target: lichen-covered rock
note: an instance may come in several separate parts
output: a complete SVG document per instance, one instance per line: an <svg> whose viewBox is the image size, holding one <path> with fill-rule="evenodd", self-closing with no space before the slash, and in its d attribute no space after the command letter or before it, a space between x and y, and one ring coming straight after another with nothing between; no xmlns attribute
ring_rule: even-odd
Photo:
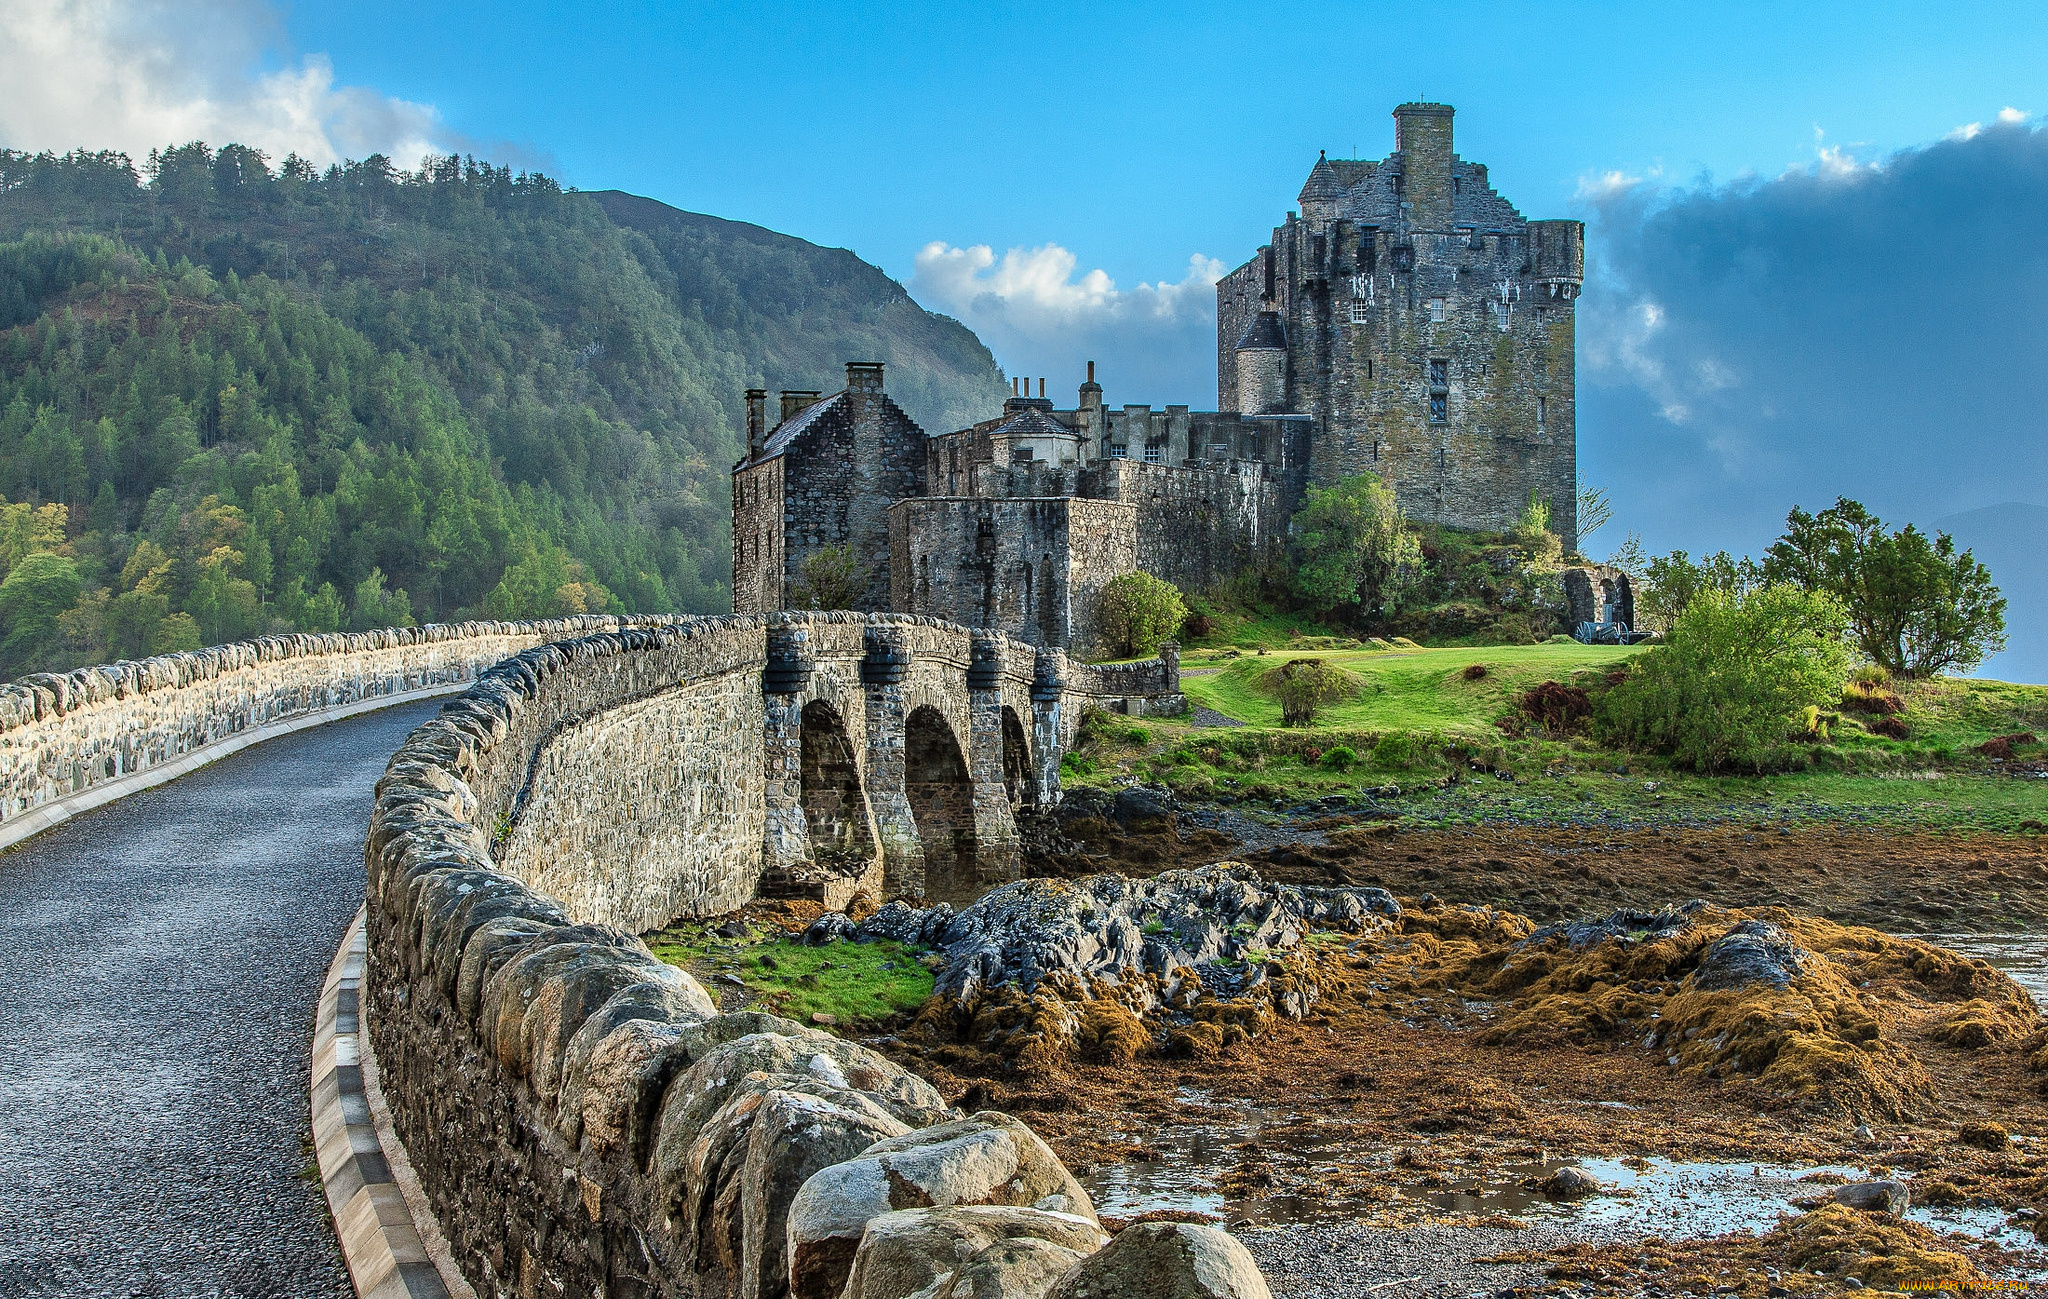
<svg viewBox="0 0 2048 1299"><path fill-rule="evenodd" d="M1867 1212L1884 1212L1896 1215L1903 1214L1909 1206L1911 1196L1908 1184L1892 1179L1879 1179L1848 1184L1834 1188L1830 1198L1835 1203Z"/></svg>
<svg viewBox="0 0 2048 1299"><path fill-rule="evenodd" d="M1227 863L1136 879L1110 873L1076 881L1032 879L999 887L957 913L937 908L921 913L897 903L883 908L860 927L859 934L938 946L945 962L935 981L936 994L964 1001L986 988L1012 984L1030 992L1043 982L1065 976L1085 984L1100 980L1126 981L1147 973L1171 979L1177 970L1237 964L1248 951L1277 952L1294 948L1311 923L1358 931L1379 928L1400 914L1399 904L1383 889L1302 887L1265 883L1249 866Z"/></svg>
<svg viewBox="0 0 2048 1299"><path fill-rule="evenodd" d="M1780 989L1787 988L1818 956L1800 946L1779 926L1760 920L1750 919L1739 922L1705 948L1691 977L1694 990L1715 991L1764 984Z"/></svg>
<svg viewBox="0 0 2048 1299"><path fill-rule="evenodd" d="M868 1221L837 1289L830 1273L808 1273L792 1282L792 1299L900 1299L915 1295L1034 1299L1108 1238L1092 1220L1027 1208L977 1205L895 1211Z"/></svg>
<svg viewBox="0 0 2048 1299"><path fill-rule="evenodd" d="M979 1205L1052 1209L1093 1223L1096 1214L1085 1190L1030 1127L1006 1114L985 1110L966 1119L942 1123L871 1145L859 1157L824 1169L803 1184L789 1215L791 1269L812 1278L842 1275L870 1222L886 1213L915 1208Z"/></svg>
<svg viewBox="0 0 2048 1299"><path fill-rule="evenodd" d="M1235 1238L1213 1228L1183 1223L1140 1223L1125 1229L1111 1244L1079 1262L1049 1290L1049 1299L1272 1299L1270 1290L1249 1253Z"/></svg>

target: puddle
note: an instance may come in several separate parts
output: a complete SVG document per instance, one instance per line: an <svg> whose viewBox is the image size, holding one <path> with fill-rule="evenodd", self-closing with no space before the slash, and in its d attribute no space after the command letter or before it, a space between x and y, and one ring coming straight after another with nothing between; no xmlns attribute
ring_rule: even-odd
<svg viewBox="0 0 2048 1299"><path fill-rule="evenodd" d="M2029 992L2040 1006L2048 1009L2048 935L2036 934L1989 935L1949 933L1921 933L1908 936L1946 947L1968 957L1982 960L2005 973Z"/></svg>
<svg viewBox="0 0 2048 1299"><path fill-rule="evenodd" d="M1768 1231L1798 1198L1827 1195L1835 1183L1805 1180L1832 1175L1858 1182L1871 1176L1865 1168L1850 1164L1807 1165L1592 1159L1507 1162L1475 1171L1451 1166L1437 1188L1404 1189L1401 1202L1441 1214L1582 1224L1603 1237L1617 1230L1676 1239ZM1181 1090L1190 1120L1143 1141L1158 1158L1106 1163L1081 1178L1101 1214L1125 1218L1156 1211L1195 1212L1226 1220L1233 1226L1298 1224L1329 1217L1351 1219L1385 1206L1334 1188L1327 1194L1282 1194L1250 1199L1229 1199L1217 1184L1244 1161L1246 1143L1253 1143L1282 1180L1331 1164L1357 1172L1359 1185L1370 1188L1413 1176L1362 1160L1346 1160L1348 1126ZM2000 1209L1949 1206L1910 1209L1907 1216L1939 1231L1953 1232L1997 1245L2024 1260L2023 1275L2048 1280L2048 1249ZM1536 1187L1566 1165L1581 1168L1607 1185L1607 1193L1576 1200L1556 1199Z"/></svg>

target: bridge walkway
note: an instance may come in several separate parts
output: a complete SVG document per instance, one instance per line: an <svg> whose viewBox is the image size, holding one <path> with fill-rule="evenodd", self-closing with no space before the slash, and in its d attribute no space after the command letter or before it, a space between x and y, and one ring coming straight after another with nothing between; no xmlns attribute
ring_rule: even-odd
<svg viewBox="0 0 2048 1299"><path fill-rule="evenodd" d="M406 733L440 706L432 701L388 708L271 741L58 826L0 857L0 1299L54 1295L346 1299L352 1292L311 1163L307 1076L312 1014L327 964L363 893L362 838L374 781Z"/></svg>

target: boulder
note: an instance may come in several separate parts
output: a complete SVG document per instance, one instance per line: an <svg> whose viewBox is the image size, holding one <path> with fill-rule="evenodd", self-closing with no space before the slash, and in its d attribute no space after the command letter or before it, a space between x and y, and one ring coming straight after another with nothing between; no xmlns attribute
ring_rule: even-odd
<svg viewBox="0 0 2048 1299"><path fill-rule="evenodd" d="M1714 991L1738 988L1763 983L1782 990L1800 975L1808 963L1818 959L1816 954L1800 946L1783 930L1774 924L1754 919L1742 921L1707 945L1690 979L1695 991Z"/></svg>
<svg viewBox="0 0 2048 1299"><path fill-rule="evenodd" d="M844 911L825 912L807 928L801 938L803 944L809 946L823 946L835 941L850 941L858 936L859 928Z"/></svg>
<svg viewBox="0 0 2048 1299"><path fill-rule="evenodd" d="M804 1183L789 1211L791 1276L801 1273L820 1295L832 1295L832 1278L843 1280L869 1223L889 1213L916 1208L984 1205L1052 1211L1093 1224L1096 1215L1086 1192L1039 1137L1024 1124L1006 1114L982 1111L967 1119L939 1124L874 1144L858 1158L823 1169Z"/></svg>
<svg viewBox="0 0 2048 1299"><path fill-rule="evenodd" d="M1271 1299L1271 1292L1251 1256L1239 1242L1224 1232L1192 1223L1139 1223L1125 1229L1110 1245L1080 1261L1048 1291L1048 1299Z"/></svg>
<svg viewBox="0 0 2048 1299"><path fill-rule="evenodd" d="M1551 1196L1567 1199L1581 1198L1599 1193L1605 1189L1605 1183L1592 1174L1578 1167L1568 1166L1558 1169L1542 1182L1541 1189Z"/></svg>
<svg viewBox="0 0 2048 1299"><path fill-rule="evenodd" d="M1009 1240L990 1245L968 1259L936 1294L933 1299L1041 1299L1086 1253L1046 1241L1029 1237Z"/></svg>
<svg viewBox="0 0 2048 1299"><path fill-rule="evenodd" d="M1891 1178L1849 1184L1835 1188L1831 1197L1834 1202L1857 1210L1902 1214L1910 1204L1910 1192L1906 1183Z"/></svg>
<svg viewBox="0 0 2048 1299"><path fill-rule="evenodd" d="M1088 1219L1027 1208L990 1206L956 1206L890 1212L868 1222L841 1280L809 1271L800 1280L793 1265L791 1299L900 1299L914 1295L1038 1297L1085 1256L1099 1248L1108 1237Z"/></svg>

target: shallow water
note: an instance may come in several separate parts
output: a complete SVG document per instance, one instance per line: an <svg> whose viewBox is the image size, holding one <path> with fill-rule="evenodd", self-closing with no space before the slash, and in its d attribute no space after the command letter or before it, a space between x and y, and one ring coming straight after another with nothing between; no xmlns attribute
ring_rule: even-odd
<svg viewBox="0 0 2048 1299"><path fill-rule="evenodd" d="M1679 1239L1768 1231L1801 1198L1829 1195L1835 1177L1861 1182L1872 1175L1861 1166L1691 1162L1651 1159L1590 1158L1508 1162L1477 1172L1450 1170L1446 1186L1404 1193L1403 1203L1444 1215L1576 1223ZM1216 1184L1244 1158L1246 1143L1253 1143L1277 1171L1329 1162L1329 1149L1344 1138L1342 1126L1182 1089L1181 1098L1195 1117L1145 1142L1159 1158L1104 1164L1081 1178L1101 1214L1126 1218L1162 1210L1207 1214L1232 1226L1301 1223L1318 1218L1357 1218L1383 1206L1343 1197L1290 1194L1235 1200L1224 1197ZM2035 1242L2028 1227L1995 1208L1915 1207L1907 1215L1934 1228L1991 1242L2026 1258L2029 1278L2048 1278L2048 1248ZM1558 1199L1537 1188L1547 1177L1566 1165L1578 1166L1607 1185L1605 1193L1577 1200Z"/></svg>
<svg viewBox="0 0 2048 1299"><path fill-rule="evenodd" d="M2048 935L2036 934L1987 935L1952 933L1923 933L1910 936L1948 948L1968 957L1982 960L2005 973L2029 992L2039 1006L2048 1010Z"/></svg>

